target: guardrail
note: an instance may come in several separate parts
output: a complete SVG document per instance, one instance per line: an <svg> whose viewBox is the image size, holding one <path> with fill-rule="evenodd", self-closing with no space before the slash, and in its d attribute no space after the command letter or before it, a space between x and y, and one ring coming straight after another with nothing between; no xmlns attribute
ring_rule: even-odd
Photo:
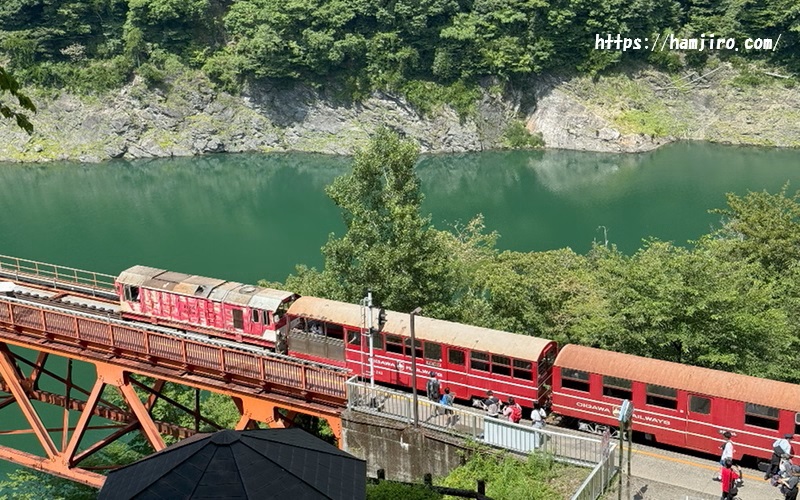
<svg viewBox="0 0 800 500"><path fill-rule="evenodd" d="M0 254L0 275L17 280L28 281L38 284L50 286L57 289L64 289L80 291L96 296L116 296L114 285L116 277L111 275L35 261Z"/></svg>
<svg viewBox="0 0 800 500"><path fill-rule="evenodd" d="M514 452L526 454L536 451L548 453L557 461L594 468L573 498L575 500L594 500L599 497L608 485L616 471L613 458L617 446L612 442L605 446L601 440L593 437L571 435L547 429L536 429L529 425L517 424L498 418L489 417L483 412L479 412L460 407L447 406L428 400L424 395L418 398L418 417L420 426L446 433L470 437L480 442ZM346 382L348 408L412 424L413 420L413 398L410 394L378 386L373 387L359 381L359 377L353 377Z"/></svg>

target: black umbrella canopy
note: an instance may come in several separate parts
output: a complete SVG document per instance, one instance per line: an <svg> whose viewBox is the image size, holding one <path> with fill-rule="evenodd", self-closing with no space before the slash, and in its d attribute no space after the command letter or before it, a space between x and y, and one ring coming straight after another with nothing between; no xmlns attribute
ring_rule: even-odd
<svg viewBox="0 0 800 500"><path fill-rule="evenodd" d="M213 434L198 434L139 461L111 472L98 496L98 500L143 499L162 500L195 499L265 499L276 498L284 500L327 499L348 500L366 498L366 463L299 429L264 429L241 431L222 430Z"/></svg>

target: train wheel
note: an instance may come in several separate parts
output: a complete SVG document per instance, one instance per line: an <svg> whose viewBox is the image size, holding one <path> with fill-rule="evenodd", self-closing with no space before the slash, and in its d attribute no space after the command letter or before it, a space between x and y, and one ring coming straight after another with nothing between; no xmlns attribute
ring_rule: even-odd
<svg viewBox="0 0 800 500"><path fill-rule="evenodd" d="M588 432L593 434L602 435L608 430L612 439L619 439L619 428L612 428L606 425L594 423L595 422L579 421L578 424L578 429L582 431Z"/></svg>

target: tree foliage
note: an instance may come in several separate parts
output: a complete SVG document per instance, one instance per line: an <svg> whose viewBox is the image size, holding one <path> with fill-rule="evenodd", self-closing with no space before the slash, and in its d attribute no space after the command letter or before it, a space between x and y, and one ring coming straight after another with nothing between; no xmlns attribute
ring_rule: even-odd
<svg viewBox="0 0 800 500"><path fill-rule="evenodd" d="M322 250L326 265L322 272L300 268L297 276L289 278L286 285L302 292L350 302L358 302L369 288L373 290L382 305L401 311L449 303L453 279L444 245L438 232L431 227L430 218L421 216L420 207L422 201L419 180L414 171L418 155L417 147L409 141L402 140L397 134L384 128L379 131L369 145L355 155L352 172L337 178L326 192L342 211L347 233L339 238L332 234Z"/></svg>
<svg viewBox="0 0 800 500"><path fill-rule="evenodd" d="M582 71L592 75L626 61L652 60L675 70L684 63L672 52L595 50L595 36L609 34L652 39L670 32L682 37L698 37L705 32L727 37L781 39L774 51L719 51L716 56L769 60L797 70L800 29L800 8L794 0L767 2L717 2L709 0L655 0L590 2L585 0L398 0L390 2L363 0L75 0L64 1L8 0L0 4L0 55L10 58L9 66L22 80L57 88L69 86L100 91L108 87L96 74L83 74L80 69L102 68L101 63L117 59L113 68L129 68L113 81L121 86L137 67L171 58L188 67L201 68L228 88L238 88L244 81L266 77L303 80L324 86L336 81L354 96L376 89L402 91L406 85L435 84L445 88L457 82L468 89L487 75L514 82L545 71L559 70ZM686 64L703 60L706 53L686 52ZM72 65L82 85L75 85L76 77L63 66Z"/></svg>
<svg viewBox="0 0 800 500"><path fill-rule="evenodd" d="M8 119L14 119L17 126L24 130L30 135L33 131L33 125L29 120L24 112L17 109L20 109L35 112L36 108L32 101L24 94L20 90L19 84L10 73L0 66L0 97L6 92L16 99L18 108L13 107L13 104L8 104L0 99L0 115Z"/></svg>

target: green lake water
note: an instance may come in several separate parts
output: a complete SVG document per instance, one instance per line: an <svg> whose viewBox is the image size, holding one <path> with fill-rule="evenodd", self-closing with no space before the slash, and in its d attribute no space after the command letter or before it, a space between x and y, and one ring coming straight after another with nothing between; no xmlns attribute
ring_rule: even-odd
<svg viewBox="0 0 800 500"><path fill-rule="evenodd" d="M136 264L251 283L259 279L283 280L296 264L321 265L320 249L331 232L341 234L344 228L337 209L324 193L325 186L349 167L349 158L301 154L230 155L93 164L0 165L0 253L112 274ZM682 143L634 156L558 151L536 152L498 152L423 157L417 166L426 198L423 207L440 229L483 213L487 229L500 232L499 246L506 250L539 251L568 247L582 253L605 236L625 253L635 252L645 238L654 237L683 244L710 231L719 221L708 209L725 207L725 193L767 189L774 192L788 181L792 190L800 188L800 151L733 147ZM19 427L20 412L12 407L0 411L0 430ZM0 443L39 451L31 436L6 437ZM16 467L0 461L0 474ZM60 412L48 412L57 424Z"/></svg>

